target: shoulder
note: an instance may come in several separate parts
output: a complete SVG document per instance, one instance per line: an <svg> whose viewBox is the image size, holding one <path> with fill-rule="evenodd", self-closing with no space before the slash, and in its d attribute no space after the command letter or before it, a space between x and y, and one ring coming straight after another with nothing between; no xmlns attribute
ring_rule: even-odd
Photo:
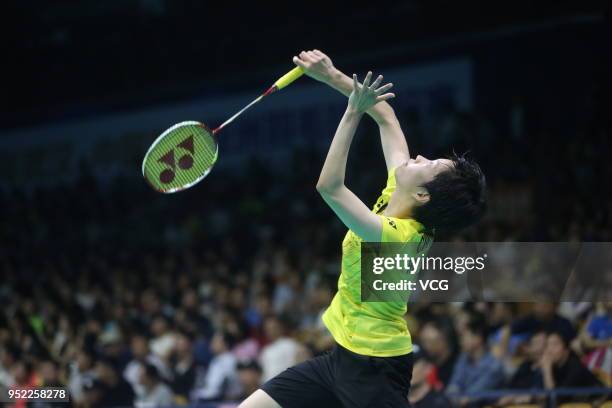
<svg viewBox="0 0 612 408"><path fill-rule="evenodd" d="M420 223L413 219L402 219L383 215L379 215L382 225L382 242L420 242L423 237L424 227Z"/></svg>

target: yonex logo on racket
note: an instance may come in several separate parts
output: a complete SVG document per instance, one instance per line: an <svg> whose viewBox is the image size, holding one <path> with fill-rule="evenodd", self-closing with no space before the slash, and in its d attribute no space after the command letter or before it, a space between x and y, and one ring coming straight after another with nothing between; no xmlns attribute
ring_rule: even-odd
<svg viewBox="0 0 612 408"><path fill-rule="evenodd" d="M159 178L160 182L167 184L171 183L174 179L176 175L175 171L176 169L177 163L175 159L175 149L174 148L157 160L158 162L170 166L170 168L164 170L160 173ZM189 170L194 164L193 156L195 152L194 146L193 135L191 135L176 146L190 152L185 154L178 159L178 167L183 170Z"/></svg>

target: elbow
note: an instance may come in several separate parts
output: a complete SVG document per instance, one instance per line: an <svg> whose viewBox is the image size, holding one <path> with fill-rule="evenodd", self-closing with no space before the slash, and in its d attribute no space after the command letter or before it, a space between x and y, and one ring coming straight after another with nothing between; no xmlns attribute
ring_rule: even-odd
<svg viewBox="0 0 612 408"><path fill-rule="evenodd" d="M317 181L316 188L317 192L322 195L329 191L329 186L326 184L319 181L318 183Z"/></svg>
<svg viewBox="0 0 612 408"><path fill-rule="evenodd" d="M320 195L329 195L333 194L333 192L338 190L339 189L341 185L338 185L334 183L325 182L320 180L317 182L316 189Z"/></svg>

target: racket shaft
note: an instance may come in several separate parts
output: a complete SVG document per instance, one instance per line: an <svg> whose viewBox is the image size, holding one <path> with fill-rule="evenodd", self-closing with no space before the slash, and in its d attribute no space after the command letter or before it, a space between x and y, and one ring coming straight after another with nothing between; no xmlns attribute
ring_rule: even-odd
<svg viewBox="0 0 612 408"><path fill-rule="evenodd" d="M243 108L228 119L219 126L213 130L213 134L215 134L219 132L224 127L232 122L244 112L252 106L261 100L265 96L274 91L269 91L273 88L271 88L263 94L258 97Z"/></svg>
<svg viewBox="0 0 612 408"><path fill-rule="evenodd" d="M301 67L296 67L280 78L269 88L262 94L223 123L212 131L214 135L219 132L224 127L232 122L244 112L252 106L268 95L289 85L297 79L302 76L304 72Z"/></svg>

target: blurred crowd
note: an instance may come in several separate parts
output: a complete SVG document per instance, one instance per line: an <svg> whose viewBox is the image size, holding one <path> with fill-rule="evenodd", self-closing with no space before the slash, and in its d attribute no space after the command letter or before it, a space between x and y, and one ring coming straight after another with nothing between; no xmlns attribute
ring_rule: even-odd
<svg viewBox="0 0 612 408"><path fill-rule="evenodd" d="M143 181L120 177L100 182L85 162L75 184L33 188L2 188L0 197L3 214L0 227L0 303L0 387L65 386L71 394L71 404L78 407L161 406L241 400L283 369L329 350L334 343L319 318L333 297L339 270L340 244L344 229L313 189L323 153L303 148L281 170L256 159L236 168L216 169L200 186L176 195L164 196L150 191ZM550 303L411 303L406 317L415 346L415 361L410 399L414 407L445 407L451 401L462 406L476 406L481 403L462 394L505 388L522 389L525 393L484 402L499 405L538 400L531 390L612 385L612 307L610 303ZM507 134L500 138L476 113L446 112L433 141L421 133L415 112L400 112L414 152L440 153L452 146L469 146L483 164L491 190L492 213L478 226L453 239L492 241L611 241L612 200L602 181L612 177L601 152L610 150L610 126L597 108L574 137L551 135L545 126L531 128L525 124L525 108L518 99L512 109ZM385 173L362 170L385 167L370 152L379 141L371 137L355 148L359 160L349 163L349 182L365 201L372 202L384 184ZM526 210L517 217L505 219L494 211L508 201ZM364 125L366 134L377 132L372 124Z"/></svg>

